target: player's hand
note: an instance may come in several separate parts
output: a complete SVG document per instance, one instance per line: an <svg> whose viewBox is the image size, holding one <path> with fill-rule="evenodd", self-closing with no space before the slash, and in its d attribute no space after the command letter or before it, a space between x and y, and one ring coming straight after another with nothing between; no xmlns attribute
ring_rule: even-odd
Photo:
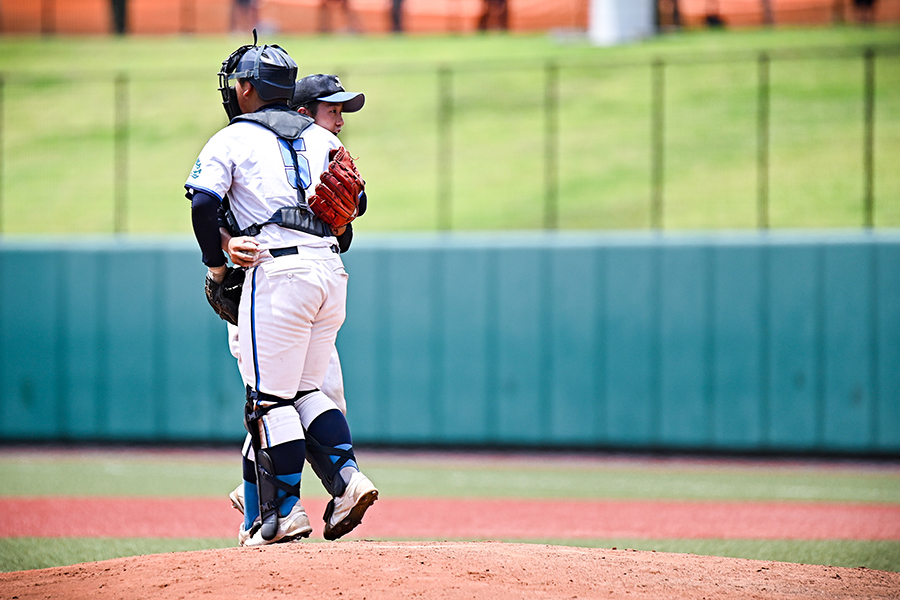
<svg viewBox="0 0 900 600"><path fill-rule="evenodd" d="M251 267L255 265L259 254L259 243L252 237L244 236L234 237L228 240L226 250L233 264L243 267Z"/></svg>

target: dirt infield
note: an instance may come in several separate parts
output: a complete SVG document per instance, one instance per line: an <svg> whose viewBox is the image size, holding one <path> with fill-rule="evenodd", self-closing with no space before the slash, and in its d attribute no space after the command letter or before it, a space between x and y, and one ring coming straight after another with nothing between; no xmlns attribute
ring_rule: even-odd
<svg viewBox="0 0 900 600"><path fill-rule="evenodd" d="M663 553L490 542L441 543L351 541L332 543L291 543L256 549L235 548L133 557L48 569L0 574L2 598L55 600L122 598L271 600L284 597L398 600L420 598L495 600L509 598L621 598L655 600L746 599L896 599L900 593L900 573Z"/></svg>
<svg viewBox="0 0 900 600"><path fill-rule="evenodd" d="M434 499L388 498L379 500L364 522L350 535L351 539L462 539L469 540L502 539L511 540L632 538L655 539L678 538L707 539L833 539L900 540L900 505L791 502L725 502L485 499ZM241 518L226 499L67 497L0 497L0 536L11 537L235 537ZM325 499L303 499L316 531L313 536L321 535L321 519L325 506Z"/></svg>

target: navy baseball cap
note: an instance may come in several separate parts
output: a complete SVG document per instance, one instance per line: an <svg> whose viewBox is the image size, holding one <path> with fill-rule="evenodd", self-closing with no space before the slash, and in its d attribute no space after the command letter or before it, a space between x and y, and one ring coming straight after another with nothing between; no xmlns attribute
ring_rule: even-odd
<svg viewBox="0 0 900 600"><path fill-rule="evenodd" d="M358 111L363 107L365 100L364 94L345 91L337 75L325 74L311 74L296 82L292 100L291 107L296 109L312 101L320 101L336 103L343 103L343 112L350 113Z"/></svg>

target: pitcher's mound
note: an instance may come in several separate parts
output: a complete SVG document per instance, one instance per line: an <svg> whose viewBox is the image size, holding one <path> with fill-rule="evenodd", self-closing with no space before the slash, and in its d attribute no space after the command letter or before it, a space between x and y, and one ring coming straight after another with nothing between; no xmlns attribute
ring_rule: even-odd
<svg viewBox="0 0 900 600"><path fill-rule="evenodd" d="M900 595L900 573L845 568L638 551L490 542L382 542L354 541L317 544L309 541L256 548L236 548L131 557L64 567L0 574L0 586L4 598L55 600L119 598L271 600L283 597L399 600L413 598L500 600L507 598L616 598L672 600L709 598L743 600L749 598L781 599L896 598Z"/></svg>

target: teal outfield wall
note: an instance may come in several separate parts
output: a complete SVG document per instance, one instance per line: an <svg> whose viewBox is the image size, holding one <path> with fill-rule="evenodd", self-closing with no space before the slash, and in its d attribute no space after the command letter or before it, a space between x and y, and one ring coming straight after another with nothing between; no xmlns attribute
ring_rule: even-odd
<svg viewBox="0 0 900 600"><path fill-rule="evenodd" d="M685 234L537 234L359 237L345 259L350 278L347 321L339 336L351 424L356 443L567 447L676 450L807 452L900 455L900 231L861 232ZM221 442L241 439L242 385L226 344L226 328L207 306L202 292L203 269L193 240L107 240L69 242L7 239L0 243L0 441L76 440Z"/></svg>

